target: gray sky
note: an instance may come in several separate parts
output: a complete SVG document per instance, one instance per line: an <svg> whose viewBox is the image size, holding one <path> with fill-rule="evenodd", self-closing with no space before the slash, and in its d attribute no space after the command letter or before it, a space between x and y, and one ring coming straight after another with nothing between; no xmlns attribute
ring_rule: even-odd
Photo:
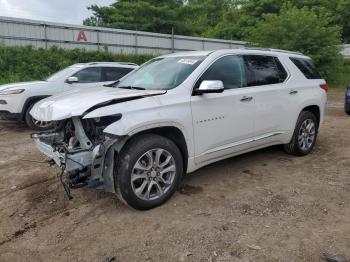
<svg viewBox="0 0 350 262"><path fill-rule="evenodd" d="M86 7L93 4L96 4L100 6L106 6L116 1L114 0L0 0L0 16L7 16L19 18L23 18L41 20L73 24L82 24L83 19L88 17L92 14Z"/></svg>

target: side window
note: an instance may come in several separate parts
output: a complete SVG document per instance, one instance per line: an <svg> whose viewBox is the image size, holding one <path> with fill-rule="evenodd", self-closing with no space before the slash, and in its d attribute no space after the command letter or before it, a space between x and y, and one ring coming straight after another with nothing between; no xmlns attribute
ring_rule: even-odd
<svg viewBox="0 0 350 262"><path fill-rule="evenodd" d="M285 81L288 75L286 71L278 59L278 58L270 56L254 55L247 55L243 57L246 69L247 81L247 86L256 86L274 84L281 83Z"/></svg>
<svg viewBox="0 0 350 262"><path fill-rule="evenodd" d="M310 59L296 58L290 58L290 59L298 68L305 76L308 79L321 79L321 77L314 65Z"/></svg>
<svg viewBox="0 0 350 262"><path fill-rule="evenodd" d="M81 83L90 83L101 82L101 68L99 67L91 67L89 68L83 69L75 74L74 76L78 78L80 84Z"/></svg>
<svg viewBox="0 0 350 262"><path fill-rule="evenodd" d="M106 82L109 81L114 81L118 80L133 70L132 68L127 68L109 67L103 67L102 70L102 81Z"/></svg>
<svg viewBox="0 0 350 262"><path fill-rule="evenodd" d="M219 59L211 65L207 71L202 75L200 82L206 80L220 80L223 82L225 89L231 89L240 88L245 86L245 72L242 58L239 56L226 56Z"/></svg>

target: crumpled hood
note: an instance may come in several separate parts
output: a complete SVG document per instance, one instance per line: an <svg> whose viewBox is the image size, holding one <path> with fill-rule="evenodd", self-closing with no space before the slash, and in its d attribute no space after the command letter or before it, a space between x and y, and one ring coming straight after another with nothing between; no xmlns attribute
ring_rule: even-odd
<svg viewBox="0 0 350 262"><path fill-rule="evenodd" d="M14 83L10 84L0 85L0 91L2 91L10 89L27 89L34 86L37 87L38 85L42 85L47 83L44 81L33 81L31 82L26 82Z"/></svg>
<svg viewBox="0 0 350 262"><path fill-rule="evenodd" d="M35 119L43 121L56 121L70 118L76 116L81 116L90 109L97 109L95 108L106 106L112 103L119 103L126 100L134 99L167 93L163 90L136 90L122 89L107 87L93 87L91 88L85 88L63 93L58 95L47 98L38 102L33 108L30 113Z"/></svg>

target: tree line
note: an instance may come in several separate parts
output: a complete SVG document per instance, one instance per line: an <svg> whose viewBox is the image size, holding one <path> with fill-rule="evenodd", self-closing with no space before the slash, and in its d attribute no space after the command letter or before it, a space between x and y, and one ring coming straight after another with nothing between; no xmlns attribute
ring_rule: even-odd
<svg viewBox="0 0 350 262"><path fill-rule="evenodd" d="M85 25L145 31L171 34L173 27L176 34L217 38L231 40L242 40L259 46L299 51L312 57L323 75L327 78L335 78L343 62L339 52L339 45L350 41L350 0L219 0L119 0L108 6L101 6L93 5L88 7L94 15L83 21Z"/></svg>

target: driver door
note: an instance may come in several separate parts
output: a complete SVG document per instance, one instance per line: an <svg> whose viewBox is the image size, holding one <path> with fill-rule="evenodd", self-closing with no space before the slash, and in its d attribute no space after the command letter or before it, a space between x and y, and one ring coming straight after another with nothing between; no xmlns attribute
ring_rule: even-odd
<svg viewBox="0 0 350 262"><path fill-rule="evenodd" d="M195 151L195 163L200 164L213 160L217 160L248 147L251 140L254 136L254 109L253 90L246 87L245 69L242 57L234 55L228 55L220 58L213 63L201 77L195 87L198 88L201 82L205 80L221 80L225 87L224 92L198 95L192 95L191 100L192 114L194 131Z"/></svg>

